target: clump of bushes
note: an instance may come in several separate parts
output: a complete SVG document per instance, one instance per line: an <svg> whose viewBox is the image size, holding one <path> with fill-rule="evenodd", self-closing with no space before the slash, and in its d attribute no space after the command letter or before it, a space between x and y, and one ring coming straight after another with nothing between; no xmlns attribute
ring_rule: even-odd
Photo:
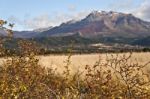
<svg viewBox="0 0 150 99"><path fill-rule="evenodd" d="M5 49L1 44L2 49L0 51L4 55L6 59L0 67L0 99L150 99L150 76L148 72L144 71L144 68L149 65L149 62L145 64L141 65L136 62L130 62L131 54L127 56L125 55L121 56L117 55L105 58L107 59L103 62L101 58L96 62L94 66L85 65L85 72L83 73L79 71L72 75L69 68L70 64L71 52L67 58L66 63L65 69L62 74L57 73L55 69L50 68L46 68L43 66L39 65L37 56L39 52L38 48L33 42L21 41L18 43L19 51L21 54L9 56L5 55L5 54Z"/></svg>

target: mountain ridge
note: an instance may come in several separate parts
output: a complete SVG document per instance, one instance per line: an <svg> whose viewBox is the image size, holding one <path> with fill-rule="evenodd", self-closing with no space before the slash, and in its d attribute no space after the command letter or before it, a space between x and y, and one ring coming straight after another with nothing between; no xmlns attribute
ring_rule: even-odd
<svg viewBox="0 0 150 99"><path fill-rule="evenodd" d="M71 41L75 41L79 46L79 42L82 44L83 41L85 45L86 44L102 43L106 44L110 43L114 44L118 43L143 46L150 46L150 42L148 42L150 37L150 22L147 22L140 19L136 17L131 14L128 14L110 11L109 12L101 11L102 12L97 11L93 11L83 19L77 21L73 20L68 21L59 25L59 26L44 28L31 31L14 31L14 38L21 38L30 39L32 38L39 43L40 43L41 41L44 47L46 41L46 44L54 44L59 45L64 44L61 46L68 45ZM1 30L0 29L0 33L2 31L1 36L6 36L7 34L3 32L5 31ZM42 40L43 39L44 43Z"/></svg>
<svg viewBox="0 0 150 99"><path fill-rule="evenodd" d="M131 36L135 37L140 36L145 36L150 35L150 22L147 22L140 19L136 17L131 14L127 14L110 11L111 12L100 11L102 12L95 11L91 13L83 19L75 22L68 22L64 23L59 26L53 28L47 31L43 32L40 36L50 36L58 34L76 33L80 33L82 36L89 37L93 35L97 36L98 35L118 36L128 36L128 34L130 38ZM123 34L120 34L121 33ZM118 35L119 34L121 35Z"/></svg>
<svg viewBox="0 0 150 99"><path fill-rule="evenodd" d="M90 13L84 18L80 20L71 20L63 23L58 26L45 28L42 28L30 31L14 31L14 37L19 38L29 38L53 36L63 36L72 35L78 33L81 35L79 36L88 37L94 37L101 36L120 37L118 36L127 37L143 37L150 36L150 22L148 22L144 21L139 18L136 17L131 14L127 14L119 12L109 11L110 12L102 11L93 11ZM5 35L4 31L0 30L1 33L0 34L1 36Z"/></svg>

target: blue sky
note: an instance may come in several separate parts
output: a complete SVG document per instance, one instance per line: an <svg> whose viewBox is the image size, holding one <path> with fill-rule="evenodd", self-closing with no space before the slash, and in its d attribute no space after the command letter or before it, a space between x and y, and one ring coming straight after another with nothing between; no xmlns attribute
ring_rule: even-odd
<svg viewBox="0 0 150 99"><path fill-rule="evenodd" d="M138 17L139 17L145 20L150 20L150 16L148 12L150 11L150 0L0 0L0 18L3 19L7 20L16 24L15 29L17 30L21 30L41 28L51 26L55 26L60 24L63 22L73 19L79 19L83 18L89 13L94 10L100 10L109 11L111 10L119 12L131 13Z"/></svg>

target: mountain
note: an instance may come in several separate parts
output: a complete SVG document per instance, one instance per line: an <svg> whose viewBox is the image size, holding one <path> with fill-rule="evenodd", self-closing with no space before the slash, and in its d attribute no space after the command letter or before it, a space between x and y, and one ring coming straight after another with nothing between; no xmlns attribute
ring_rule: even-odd
<svg viewBox="0 0 150 99"><path fill-rule="evenodd" d="M94 52L97 51L101 50L106 51L111 49L114 51L119 50L117 51L123 50L140 49L140 50L144 47L149 47L150 49L150 22L147 22L140 19L136 17L131 14L128 14L110 11L110 12L101 11L101 12L97 11L93 11L83 19L77 21L73 20L63 23L61 25L54 27L42 28L30 31L14 31L14 38L12 38L12 41L8 42L9 47L10 49L13 44L15 46L20 39L22 38L26 38L26 40L33 41L37 42L40 46L41 47L45 49L52 50L56 49L56 51L63 50L67 50L69 45L73 43L74 47L76 51L84 50L85 51L89 50ZM8 34L2 29L0 29L0 37L6 36ZM102 46L96 46L98 45L104 45ZM92 46L90 45L94 45L94 47Z"/></svg>
<svg viewBox="0 0 150 99"><path fill-rule="evenodd" d="M136 17L131 14L127 14L110 11L111 12L100 11L102 12L96 11L94 11L91 13L83 19L78 21L71 21L64 23L63 22L60 26L54 27L47 31L45 31L38 36L39 37L43 37L59 35L63 35L79 33L81 36L86 37L97 37L98 35L102 36L115 37L143 37L150 36L150 22L147 22L140 19Z"/></svg>
<svg viewBox="0 0 150 99"><path fill-rule="evenodd" d="M57 36L66 36L73 35L77 33L81 36L84 37L90 37L90 38L94 37L98 38L99 37L119 37L130 38L145 37L150 36L150 22L147 22L140 19L136 17L131 14L128 14L110 11L109 12L101 11L94 11L92 12L84 18L80 20L77 21L73 20L63 23L61 25L54 27L42 28L31 31L14 31L14 37L19 38L34 38L38 37L38 38L42 37ZM1 36L5 35L4 31L0 29L0 34Z"/></svg>
<svg viewBox="0 0 150 99"><path fill-rule="evenodd" d="M36 36L37 35L38 35L43 32L50 30L52 27L48 27L46 28L41 28L29 31L14 31L14 37L17 38L35 38Z"/></svg>

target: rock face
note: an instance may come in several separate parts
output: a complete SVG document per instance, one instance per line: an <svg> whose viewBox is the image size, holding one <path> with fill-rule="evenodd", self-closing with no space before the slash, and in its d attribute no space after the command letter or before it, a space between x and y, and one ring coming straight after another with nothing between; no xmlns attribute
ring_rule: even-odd
<svg viewBox="0 0 150 99"><path fill-rule="evenodd" d="M96 11L94 11L91 13L83 19L79 21L71 21L64 23L59 26L53 28L49 30L42 33L41 36L46 36L67 34L74 33L80 33L80 35L87 37L95 36L100 35L109 36L113 36L134 37L145 36L150 35L150 23L148 22L146 22L138 18L137 18L131 14L127 14L110 11L111 12L100 11L102 12Z"/></svg>

